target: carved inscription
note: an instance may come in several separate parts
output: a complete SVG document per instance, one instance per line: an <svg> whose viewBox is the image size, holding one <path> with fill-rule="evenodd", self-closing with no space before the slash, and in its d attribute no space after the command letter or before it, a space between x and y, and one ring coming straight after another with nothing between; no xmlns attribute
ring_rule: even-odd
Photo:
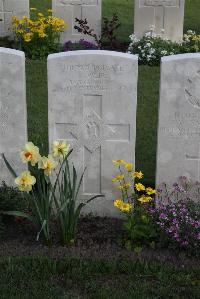
<svg viewBox="0 0 200 299"><path fill-rule="evenodd" d="M128 65L127 68L123 68L117 65L103 65L93 64L83 65L80 64L76 65L60 65L61 70L66 73L71 75L65 79L63 79L66 83L59 87L61 91L65 93L81 91L82 92L89 92L113 90L121 90L127 88L123 85L117 83L112 80L113 75L122 75L120 74L128 70ZM59 92L56 88L53 92ZM77 72L79 73L79 77L76 76Z"/></svg>
<svg viewBox="0 0 200 299"><path fill-rule="evenodd" d="M160 130L161 133L172 137L199 137L200 135L200 111L192 112L179 111L174 113L170 120L173 125L174 126L168 127L161 127Z"/></svg>

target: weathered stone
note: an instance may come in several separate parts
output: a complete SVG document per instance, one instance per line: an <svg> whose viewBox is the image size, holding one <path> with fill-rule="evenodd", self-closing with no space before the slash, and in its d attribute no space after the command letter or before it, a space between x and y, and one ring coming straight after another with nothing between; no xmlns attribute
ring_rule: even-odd
<svg viewBox="0 0 200 299"><path fill-rule="evenodd" d="M134 28L134 32L137 37L142 37L146 32L150 31L150 27L156 28L155 29L154 33L158 36L169 39L173 41L181 41L183 36L184 9L185 0L135 0L135 7Z"/></svg>
<svg viewBox="0 0 200 299"><path fill-rule="evenodd" d="M193 181L200 181L200 54L184 54L182 55L178 55L166 57L162 59L161 76L160 104L159 115L158 140L157 157L157 185L163 182L171 185L181 176L185 176Z"/></svg>
<svg viewBox="0 0 200 299"><path fill-rule="evenodd" d="M77 41L82 38L91 41L95 41L91 37L81 34L76 30L74 28L75 24L75 18L84 19L86 18L90 27L90 29L94 29L95 33L100 36L101 34L101 8L102 0L53 0L52 3L53 12L54 16L60 17L60 18L64 19L68 26L66 30L61 34L61 41L64 42L71 40L72 41Z"/></svg>
<svg viewBox="0 0 200 299"><path fill-rule="evenodd" d="M0 37L7 36L13 36L12 27L12 17L15 16L21 18L24 16L29 16L29 0L0 0Z"/></svg>
<svg viewBox="0 0 200 299"><path fill-rule="evenodd" d="M19 155L20 150L27 141L27 130L26 107L26 96L25 73L25 57L23 52L15 50L0 48L0 170L0 182L5 181L9 185L13 185L14 179L10 174L2 158L2 153L4 153L6 157L18 174L27 167L20 162Z"/></svg>
<svg viewBox="0 0 200 299"><path fill-rule="evenodd" d="M82 192L82 197L86 199L92 195L97 194L105 194L105 199L99 199L91 204L91 210L100 215L114 215L116 210L113 206L113 201L117 195L111 181L113 176L116 175L116 169L112 164L112 159L124 159L135 163L135 157L136 112L137 96L138 61L136 56L126 54L107 51L76 51L76 52L53 54L49 56L48 61L49 112L49 140L51 145L53 140L60 139L67 139L74 149L72 156L72 160L78 170L79 176L83 171L84 167L87 167L84 178Z"/></svg>

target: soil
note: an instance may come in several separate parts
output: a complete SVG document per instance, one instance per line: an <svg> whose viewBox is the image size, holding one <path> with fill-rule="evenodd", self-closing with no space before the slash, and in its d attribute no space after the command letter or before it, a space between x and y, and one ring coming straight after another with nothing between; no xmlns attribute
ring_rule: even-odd
<svg viewBox="0 0 200 299"><path fill-rule="evenodd" d="M34 257L38 256L42 256L54 258L67 258L71 257L82 258L93 258L110 259L114 260L119 259L126 259L133 260L138 259L138 255L134 252L126 249L119 244L120 237L123 231L122 228L123 220L114 218L87 217L89 218L81 218L79 222L77 234L74 246L66 247L61 246L59 242L59 234L55 229L53 233L54 244L50 248L44 245L41 240L36 241L37 232L34 228L26 223L22 223L16 222L8 224L6 230L6 235L2 239L0 245L0 257L19 257L30 256ZM190 267L195 268L200 267L200 263L197 258L189 257L188 258L184 252L174 252L167 249L143 249L139 257L140 259L160 261L179 267Z"/></svg>

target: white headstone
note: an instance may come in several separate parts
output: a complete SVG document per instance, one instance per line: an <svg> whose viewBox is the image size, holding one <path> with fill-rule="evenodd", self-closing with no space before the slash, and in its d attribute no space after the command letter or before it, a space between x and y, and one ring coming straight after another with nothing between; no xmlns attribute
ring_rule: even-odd
<svg viewBox="0 0 200 299"><path fill-rule="evenodd" d="M154 26L155 30L155 34L164 38L167 38L173 41L181 41L183 37L184 8L185 0L135 0L135 7L134 28L134 32L137 37L142 37L146 32L150 31L150 27Z"/></svg>
<svg viewBox="0 0 200 299"><path fill-rule="evenodd" d="M21 18L24 16L28 16L29 18L29 0L0 0L0 37L8 36L12 36L13 35L12 30L12 17L15 16Z"/></svg>
<svg viewBox="0 0 200 299"><path fill-rule="evenodd" d="M61 35L61 41L64 42L71 40L72 41L77 41L82 38L86 40L93 41L93 39L85 35L81 34L73 27L78 24L75 23L75 18L84 19L86 18L90 27L90 29L94 29L94 31L99 37L101 34L101 8L102 0L52 0L52 7L54 16L64 19L68 26L65 31Z"/></svg>
<svg viewBox="0 0 200 299"><path fill-rule="evenodd" d="M113 200L120 195L113 190L115 190L111 181L117 172L112 163L112 159L124 159L128 161L135 162L136 109L137 95L138 58L132 55L108 51L77 51L50 55L48 59L49 115L49 140L51 145L53 140L61 139L67 139L74 150L72 155L72 159L80 175L86 165L87 169L83 181L82 197L87 198L95 194L106 194L105 200L101 198L91 204L92 211L100 215L114 215L116 210L113 206Z"/></svg>
<svg viewBox="0 0 200 299"><path fill-rule="evenodd" d="M193 181L200 181L200 54L184 54L162 58L160 102L158 137L157 160L157 185L163 182L172 185L181 176L185 176Z"/></svg>
<svg viewBox="0 0 200 299"><path fill-rule="evenodd" d="M6 157L18 174L23 170L26 170L26 166L20 162L19 153L21 148L27 141L27 128L26 105L26 96L25 73L25 57L23 52L4 48L0 48L0 171L0 182L5 181L9 185L13 185L14 179L10 174L2 158L2 153L4 153Z"/></svg>

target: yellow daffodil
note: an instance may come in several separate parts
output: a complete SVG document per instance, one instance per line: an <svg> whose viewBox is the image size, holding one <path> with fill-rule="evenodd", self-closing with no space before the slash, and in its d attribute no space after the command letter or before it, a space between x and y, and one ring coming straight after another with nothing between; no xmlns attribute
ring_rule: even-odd
<svg viewBox="0 0 200 299"><path fill-rule="evenodd" d="M135 172L131 175L135 178L141 179L143 177L143 173L141 171L139 172Z"/></svg>
<svg viewBox="0 0 200 299"><path fill-rule="evenodd" d="M151 201L153 199L149 196L142 195L139 199L138 197L138 201L140 201L142 203L146 203Z"/></svg>
<svg viewBox="0 0 200 299"><path fill-rule="evenodd" d="M112 182L119 182L123 180L124 179L124 175L120 175L116 176L116 177L112 179Z"/></svg>
<svg viewBox="0 0 200 299"><path fill-rule="evenodd" d="M114 206L118 208L120 208L122 206L123 202L123 200L121 199L116 199L114 202Z"/></svg>
<svg viewBox="0 0 200 299"><path fill-rule="evenodd" d="M48 9L47 12L49 13L53 13L53 10L52 9Z"/></svg>
<svg viewBox="0 0 200 299"><path fill-rule="evenodd" d="M23 163L25 163L30 162L32 166L35 166L37 164L41 157L39 153L39 148L32 143L33 142L29 142L27 143L26 143L20 154L21 159Z"/></svg>
<svg viewBox="0 0 200 299"><path fill-rule="evenodd" d="M40 162L39 160L38 167L39 169L43 169L44 170L44 174L47 176L51 175L52 170L56 168L58 164L57 161L54 160L53 156L49 154L48 157L41 157Z"/></svg>
<svg viewBox="0 0 200 299"><path fill-rule="evenodd" d="M33 7L29 9L32 11L36 11L37 9Z"/></svg>
<svg viewBox="0 0 200 299"><path fill-rule="evenodd" d="M152 187L148 187L147 189L146 187L146 193L149 195L155 194L156 192L156 190L151 188Z"/></svg>
<svg viewBox="0 0 200 299"><path fill-rule="evenodd" d="M124 160L112 160L112 163L117 166L124 165L126 164L126 161Z"/></svg>
<svg viewBox="0 0 200 299"><path fill-rule="evenodd" d="M125 166L125 167L128 172L132 172L133 168L133 164L131 163L127 163Z"/></svg>
<svg viewBox="0 0 200 299"><path fill-rule="evenodd" d="M55 157L59 156L60 157L64 157L68 154L70 146L70 144L68 144L65 140L61 141L63 140L58 140L53 142L53 156Z"/></svg>
<svg viewBox="0 0 200 299"><path fill-rule="evenodd" d="M139 183L138 183L134 185L136 186L135 187L137 191L144 191L145 190L145 186L143 184Z"/></svg>
<svg viewBox="0 0 200 299"><path fill-rule="evenodd" d="M36 179L35 177L31 175L30 171L26 171L22 172L20 176L18 176L15 180L15 184L19 187L17 188L21 191L26 191L28 192L32 190L32 186L36 183Z"/></svg>

